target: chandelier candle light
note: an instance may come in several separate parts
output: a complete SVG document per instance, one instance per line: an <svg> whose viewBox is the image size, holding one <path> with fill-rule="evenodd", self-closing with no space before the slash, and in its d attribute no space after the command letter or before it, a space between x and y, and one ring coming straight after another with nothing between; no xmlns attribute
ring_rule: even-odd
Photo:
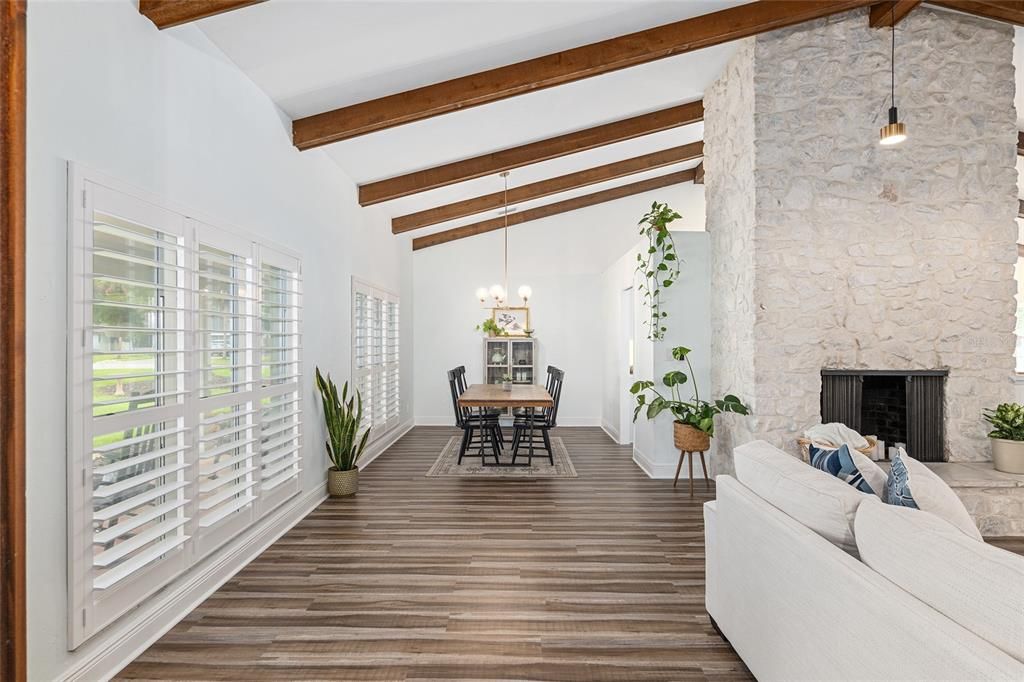
<svg viewBox="0 0 1024 682"><path fill-rule="evenodd" d="M504 221L504 261L503 284L494 284L489 288L481 287L476 290L476 297L482 305L486 304L489 295L493 299L496 307L505 307L508 296L508 215L509 211L508 202L508 170L500 174L504 181L503 209ZM517 293L525 305L533 294L530 286L524 284L519 287Z"/></svg>
<svg viewBox="0 0 1024 682"><path fill-rule="evenodd" d="M894 70L895 56L895 26L896 22L892 20L891 67L891 105L888 111L888 124L880 128L880 144L887 146L895 145L904 141L907 137L906 125L899 121L898 112L895 102ZM895 3L892 4L893 8L895 8Z"/></svg>

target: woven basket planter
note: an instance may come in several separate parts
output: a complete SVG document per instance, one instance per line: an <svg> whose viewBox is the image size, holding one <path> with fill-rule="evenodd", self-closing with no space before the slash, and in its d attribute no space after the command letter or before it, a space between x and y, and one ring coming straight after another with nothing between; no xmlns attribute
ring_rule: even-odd
<svg viewBox="0 0 1024 682"><path fill-rule="evenodd" d="M328 470L328 492L331 497L343 497L355 494L358 490L358 478L359 472L358 468L346 471L337 470L332 468Z"/></svg>
<svg viewBox="0 0 1024 682"><path fill-rule="evenodd" d="M692 426L683 424L677 421L673 423L674 433L674 446L681 451L688 452L704 452L710 450L710 435Z"/></svg>

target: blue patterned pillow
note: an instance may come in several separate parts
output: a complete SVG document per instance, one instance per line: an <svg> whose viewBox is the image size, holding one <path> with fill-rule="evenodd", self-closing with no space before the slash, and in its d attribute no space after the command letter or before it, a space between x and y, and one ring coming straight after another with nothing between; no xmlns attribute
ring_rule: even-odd
<svg viewBox="0 0 1024 682"><path fill-rule="evenodd" d="M918 509L918 505L911 493L909 485L909 474L905 463L901 457L901 450L898 449L892 461L890 472L887 480L884 501L888 504Z"/></svg>
<svg viewBox="0 0 1024 682"><path fill-rule="evenodd" d="M827 449L818 447L812 444L809 448L809 458L812 466L843 480L861 492L872 494L880 497L881 490L877 491L869 484L848 446L845 444L836 449ZM864 457L865 461L876 467L873 462Z"/></svg>

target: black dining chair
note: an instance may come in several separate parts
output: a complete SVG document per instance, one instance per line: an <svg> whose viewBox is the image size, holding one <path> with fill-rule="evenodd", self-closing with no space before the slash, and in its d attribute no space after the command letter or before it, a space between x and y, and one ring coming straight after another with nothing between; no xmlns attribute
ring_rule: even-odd
<svg viewBox="0 0 1024 682"><path fill-rule="evenodd" d="M536 410L528 412L515 420L512 445L513 454L512 463L520 456L520 448L528 448L526 456L530 460L534 455L529 451L535 448L540 448L546 452L550 463L554 465L553 454L550 438L550 430L557 426L557 417L564 378L564 371L553 367L548 367L549 379L546 387L552 398L552 407L544 408L537 414Z"/></svg>
<svg viewBox="0 0 1024 682"><path fill-rule="evenodd" d="M468 383L466 377L466 370L465 366L459 366L453 369L457 374L458 384L458 395L462 395L468 387ZM504 410L497 408L485 408L484 414L497 420L504 414ZM497 423L497 437L503 449L505 444L504 434L501 428L500 422Z"/></svg>
<svg viewBox="0 0 1024 682"><path fill-rule="evenodd" d="M469 453L470 449L476 447L482 463L485 463L487 452L486 445L490 444L495 463L500 463L499 453L501 449L500 434L500 426L496 417L485 414L474 414L472 409L460 406L458 401L461 394L459 390L459 376L457 370L450 370L447 374L456 422L456 426L460 428L463 432L457 464L461 464L463 457Z"/></svg>

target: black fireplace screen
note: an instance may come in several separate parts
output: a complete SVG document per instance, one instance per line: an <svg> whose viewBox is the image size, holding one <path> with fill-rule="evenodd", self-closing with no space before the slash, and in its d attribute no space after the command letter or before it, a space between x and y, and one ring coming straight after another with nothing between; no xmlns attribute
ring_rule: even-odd
<svg viewBox="0 0 1024 682"><path fill-rule="evenodd" d="M897 442L906 442L908 454L920 461L940 462L944 460L944 388L947 372L943 370L920 371L822 370L821 417L823 422L841 422L861 433L875 435L889 446Z"/></svg>

